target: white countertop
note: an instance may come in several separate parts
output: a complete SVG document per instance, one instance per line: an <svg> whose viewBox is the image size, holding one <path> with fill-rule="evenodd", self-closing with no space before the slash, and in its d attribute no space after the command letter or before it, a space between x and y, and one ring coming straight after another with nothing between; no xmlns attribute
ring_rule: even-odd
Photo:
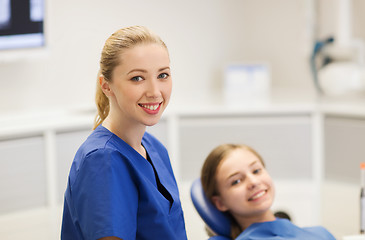
<svg viewBox="0 0 365 240"><path fill-rule="evenodd" d="M250 99L241 98L234 102L226 102L220 93L205 95L194 96L187 100L173 99L165 114L177 113L175 114L186 115L237 114L277 114L313 113L313 111L320 111L326 114L336 114L349 116L352 115L361 117L365 116L365 96L353 95L355 96L339 96L335 97L323 96L318 96L312 92L288 89L276 89L271 92L270 96L264 98Z"/></svg>
<svg viewBox="0 0 365 240"><path fill-rule="evenodd" d="M319 97L312 93L298 90L277 90L272 92L271 96L264 99L239 99L233 103L229 103L225 102L220 94L211 94L208 96L189 96L188 100L173 100L168 107L163 117L168 117L172 115L185 116L214 116L237 115L253 115L264 116L268 114L275 115L311 114L318 112L328 115L332 115L354 117L365 117L365 96L329 97ZM96 111L94 105L70 109L40 110L6 113L0 113L0 136L12 136L28 134L41 133L49 129L64 130L83 127L92 127Z"/></svg>

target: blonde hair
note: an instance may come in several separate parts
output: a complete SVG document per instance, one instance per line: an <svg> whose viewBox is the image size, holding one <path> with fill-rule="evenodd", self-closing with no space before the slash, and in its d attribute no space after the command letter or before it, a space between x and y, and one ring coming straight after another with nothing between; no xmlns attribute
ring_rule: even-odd
<svg viewBox="0 0 365 240"><path fill-rule="evenodd" d="M249 146L242 144L222 144L213 149L207 157L205 161L201 170L201 181L204 192L208 199L212 200L213 196L219 195L217 186L216 175L217 169L222 160L226 158L230 153L237 149L242 149L247 150L256 155L264 167L266 167L262 158L254 149ZM229 214L231 221L231 236L234 240L243 230L241 228L231 215Z"/></svg>
<svg viewBox="0 0 365 240"><path fill-rule="evenodd" d="M120 29L115 32L107 39L105 43L101 54L100 65L100 69L98 73L95 100L98 112L95 119L94 125L94 129L102 123L108 115L110 109L109 100L102 90L99 81L99 77L102 75L106 81L112 81L112 74L115 67L121 64L121 56L125 50L132 48L139 44L152 43L160 44L162 46L167 50L166 44L160 39L160 37L153 33L145 27L141 26L133 26L129 27Z"/></svg>

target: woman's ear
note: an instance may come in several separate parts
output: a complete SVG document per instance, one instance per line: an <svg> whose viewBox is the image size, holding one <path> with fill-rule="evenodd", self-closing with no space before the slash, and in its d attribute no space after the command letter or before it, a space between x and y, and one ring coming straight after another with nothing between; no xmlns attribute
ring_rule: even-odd
<svg viewBox="0 0 365 240"><path fill-rule="evenodd" d="M212 202L216 208L220 211L224 212L228 210L228 209L223 202L220 196L216 195L217 196L213 196L211 200L212 200Z"/></svg>
<svg viewBox="0 0 365 240"><path fill-rule="evenodd" d="M111 88L110 87L110 82L107 81L103 75L100 75L99 78L99 83L102 90L105 95L109 97L113 95L113 92Z"/></svg>

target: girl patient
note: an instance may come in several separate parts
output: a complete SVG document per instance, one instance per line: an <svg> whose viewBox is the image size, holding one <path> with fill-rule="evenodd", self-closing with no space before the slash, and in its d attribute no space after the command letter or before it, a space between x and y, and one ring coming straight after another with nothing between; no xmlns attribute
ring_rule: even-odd
<svg viewBox="0 0 365 240"><path fill-rule="evenodd" d="M288 220L276 218L270 209L273 203L275 192L273 182L260 155L255 150L250 147L245 145L229 144L224 144L217 147L210 153L206 159L201 172L201 181L203 189L207 197L215 205L217 209L223 212L227 212L231 218L231 237L238 240L251 239L309 239L313 240L318 239L335 239L324 227L316 227L300 228Z"/></svg>

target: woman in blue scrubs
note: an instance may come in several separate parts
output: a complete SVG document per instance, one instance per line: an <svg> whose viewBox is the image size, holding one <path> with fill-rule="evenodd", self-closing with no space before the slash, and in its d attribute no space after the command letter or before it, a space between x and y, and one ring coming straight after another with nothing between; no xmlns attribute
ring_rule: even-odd
<svg viewBox="0 0 365 240"><path fill-rule="evenodd" d="M300 228L288 220L276 218L270 209L273 203L275 191L273 182L265 167L264 163L260 155L253 149L246 145L230 144L224 144L215 148L207 157L201 171L201 181L203 189L208 199L222 212L227 212L231 219L231 235L232 239L241 240L252 239L292 239L331 240L335 239L324 227L318 227ZM227 239L223 237L214 237L211 239Z"/></svg>
<svg viewBox="0 0 365 240"><path fill-rule="evenodd" d="M187 239L178 189L167 151L161 143L151 135L145 132L146 126L151 126L157 123L169 102L172 86L169 57L167 47L161 39L144 27L135 26L117 30L106 41L101 56L96 95L96 101L98 112L93 132L81 146L75 156L69 175L67 188L65 195L61 239L70 240L122 239L126 240L139 239Z"/></svg>

